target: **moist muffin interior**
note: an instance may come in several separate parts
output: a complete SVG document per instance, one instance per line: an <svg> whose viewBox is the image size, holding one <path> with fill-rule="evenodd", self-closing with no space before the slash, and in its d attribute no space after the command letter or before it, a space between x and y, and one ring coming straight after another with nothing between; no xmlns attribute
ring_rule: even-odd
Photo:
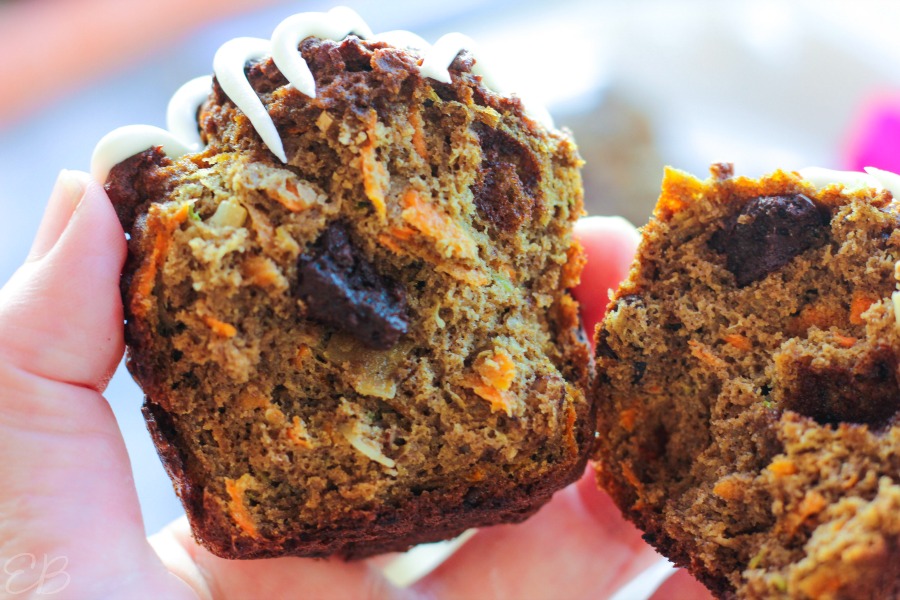
<svg viewBox="0 0 900 600"><path fill-rule="evenodd" d="M714 165L711 178L705 181L668 169L654 216L645 228L637 259L626 282L617 291L596 340L599 445L596 453L598 478L627 516L646 532L645 539L690 571L720 597L862 598L895 596L900 590L900 484L900 428L897 417L900 400L897 369L898 327L892 295L896 291L895 265L900 255L897 209L888 191L845 190L839 184L817 189L795 173L777 172L757 180L733 176L731 165Z"/></svg>
<svg viewBox="0 0 900 600"><path fill-rule="evenodd" d="M154 148L115 167L106 186L131 240L124 281L130 368L147 395L145 414L199 539L219 555L234 557L338 554L357 557L449 536L476 525L522 520L583 470L593 431L592 410L584 394L591 363L569 288L577 283L583 260L570 230L583 209L578 153L569 135L546 130L526 116L519 101L489 93L470 72L474 60L464 53L451 65L452 85L419 77L414 54L352 37L340 43L308 39L299 47L319 86L315 100L293 91L269 59L248 66L248 76L281 133L289 161L283 165L267 151L251 125L216 84L198 116L206 149L173 162Z"/></svg>

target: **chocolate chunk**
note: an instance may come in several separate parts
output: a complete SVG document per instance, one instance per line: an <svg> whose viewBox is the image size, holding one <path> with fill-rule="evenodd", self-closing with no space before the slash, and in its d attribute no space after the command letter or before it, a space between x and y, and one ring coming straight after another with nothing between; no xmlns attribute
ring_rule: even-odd
<svg viewBox="0 0 900 600"><path fill-rule="evenodd" d="M347 227L343 222L334 222L312 246L310 253L300 258L298 264L298 280L295 288L296 294L306 302L309 317L350 334L369 346L378 349L391 349L408 330L406 291L402 286L377 272L372 264L366 261L352 244Z"/></svg>
<svg viewBox="0 0 900 600"><path fill-rule="evenodd" d="M480 140L483 154L480 176L472 188L476 205L480 213L497 229L504 232L514 232L526 221L530 218L536 204L540 171L539 163L533 152L524 144L504 131L477 124L475 130Z"/></svg>
<svg viewBox="0 0 900 600"><path fill-rule="evenodd" d="M787 379L782 395L781 408L793 411L813 419L819 424L836 426L842 423L865 424L873 428L885 427L900 409L900 383L897 378L897 357L889 346L878 346L853 365L834 364L816 365L809 356L794 365L795 373Z"/></svg>
<svg viewBox="0 0 900 600"><path fill-rule="evenodd" d="M735 277L738 286L743 287L762 278L788 264L794 257L811 248L818 246L825 242L828 219L810 199L801 194L780 196L760 197L748 202L739 213L731 218L724 229L717 232L710 238L709 247L726 255L726 267Z"/></svg>

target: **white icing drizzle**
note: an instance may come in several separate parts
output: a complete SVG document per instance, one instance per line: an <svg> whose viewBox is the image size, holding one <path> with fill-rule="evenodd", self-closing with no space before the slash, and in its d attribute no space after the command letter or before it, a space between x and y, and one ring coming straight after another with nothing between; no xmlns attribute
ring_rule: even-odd
<svg viewBox="0 0 900 600"><path fill-rule="evenodd" d="M894 198L900 199L900 175L892 172L871 167L865 167L866 172L892 194Z"/></svg>
<svg viewBox="0 0 900 600"><path fill-rule="evenodd" d="M197 121L197 111L202 103L209 95L212 77L207 75L193 79L183 85L175 92L170 100L167 111L167 130L148 125L130 125L114 130L102 138L94 148L91 161L91 174L98 181L105 181L111 169L121 161L155 146L162 146L165 153L171 158L177 158L187 153L200 151L202 144Z"/></svg>
<svg viewBox="0 0 900 600"><path fill-rule="evenodd" d="M478 58L479 52L474 41L466 35L459 33L450 33L441 37L427 52L423 60L420 70L422 75L447 84L452 82L449 71L449 67L461 51L466 50L476 57L476 61L472 68L473 74L480 76L485 86L498 94L505 95L501 86L494 76Z"/></svg>
<svg viewBox="0 0 900 600"><path fill-rule="evenodd" d="M259 38L241 37L225 42L214 55L213 66L219 84L231 100L248 118L266 145L285 164L287 160L280 136L268 112L247 78L244 70L247 62L260 59L270 53L271 43L267 40Z"/></svg>
<svg viewBox="0 0 900 600"><path fill-rule="evenodd" d="M177 138L182 140L188 145L199 149L202 144L197 121L197 112L199 108L209 95L212 84L212 76L206 75L192 79L179 88L172 97L168 105L166 122L168 130Z"/></svg>
<svg viewBox="0 0 900 600"><path fill-rule="evenodd" d="M91 158L91 174L98 182L104 182L112 168L123 160L155 146L161 146L166 155L172 158L177 158L194 150L168 131L155 126L145 125L130 125L115 129L103 137L96 145Z"/></svg>
<svg viewBox="0 0 900 600"><path fill-rule="evenodd" d="M271 41L259 38L242 37L228 41L219 48L214 57L213 68L217 81L232 102L245 114L269 150L284 163L288 161L279 133L265 106L249 82L245 72L247 63L271 55L275 64L293 87L311 98L316 96L315 82L309 67L297 50L299 43L308 37L339 41L351 34L416 51L423 56L420 71L422 75L444 83L452 83L449 68L460 51L466 50L477 58L471 70L487 88L500 95L508 95L480 58L476 44L468 37L457 32L442 36L433 46L412 32L397 30L375 35L359 15L347 7L336 7L325 13L301 13L287 18L274 29ZM117 129L103 137L94 149L90 170L96 180L104 182L111 168L120 162L151 147L162 146L164 152L173 159L199 150L202 144L196 119L198 109L209 93L212 77L204 76L189 81L172 96L167 111L167 126L170 131L147 125L132 125ZM546 109L539 105L529 103L525 108L529 115L549 128L553 128L553 121Z"/></svg>
<svg viewBox="0 0 900 600"><path fill-rule="evenodd" d="M423 51L428 49L432 46L421 37L412 32L404 30L391 30L373 35L369 40L383 42L398 48L410 50Z"/></svg>
<svg viewBox="0 0 900 600"><path fill-rule="evenodd" d="M872 167L864 167L865 172L832 170L818 167L809 167L797 171L801 176L818 188L825 187L832 184L841 184L848 190L854 190L867 187L879 190L889 190L894 198L900 199L900 175Z"/></svg>
<svg viewBox="0 0 900 600"><path fill-rule="evenodd" d="M297 90L311 98L316 96L315 82L309 67L298 51L298 46L301 41L309 37L315 37L325 40L339 41L353 33L364 39L373 37L372 31L357 13L346 7L337 7L326 13L311 12L294 15L281 22L272 33L271 52L273 60L280 71Z"/></svg>

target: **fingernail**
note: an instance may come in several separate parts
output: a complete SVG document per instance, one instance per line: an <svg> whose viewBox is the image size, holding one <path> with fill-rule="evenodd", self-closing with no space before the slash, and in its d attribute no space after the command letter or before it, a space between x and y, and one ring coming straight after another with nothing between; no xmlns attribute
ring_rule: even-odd
<svg viewBox="0 0 900 600"><path fill-rule="evenodd" d="M59 174L46 208L27 260L31 261L38 260L50 252L62 235L74 212L83 197L86 188L87 182L83 174L63 169Z"/></svg>

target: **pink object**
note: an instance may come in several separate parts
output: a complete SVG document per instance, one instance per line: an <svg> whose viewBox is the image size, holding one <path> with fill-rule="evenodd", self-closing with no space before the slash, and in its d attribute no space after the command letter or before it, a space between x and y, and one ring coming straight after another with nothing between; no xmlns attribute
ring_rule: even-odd
<svg viewBox="0 0 900 600"><path fill-rule="evenodd" d="M868 101L851 129L846 149L845 167L850 170L862 171L864 167L870 166L896 173L900 171L900 94L877 96Z"/></svg>

